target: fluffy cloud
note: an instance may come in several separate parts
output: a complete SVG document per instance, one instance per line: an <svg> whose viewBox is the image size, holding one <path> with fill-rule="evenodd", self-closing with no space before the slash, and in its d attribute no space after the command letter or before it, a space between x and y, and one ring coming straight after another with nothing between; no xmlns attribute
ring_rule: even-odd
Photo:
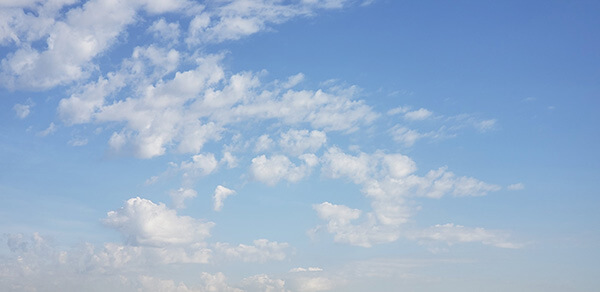
<svg viewBox="0 0 600 292"><path fill-rule="evenodd" d="M365 220L360 221L357 219L361 218L362 212L357 209L353 209L343 205L337 205L327 202L312 206L315 210L320 218L327 221L326 230L330 233L334 234L334 241L365 247L370 247L375 243L391 242L397 240L399 236L397 230L383 225L377 224L372 214L367 214Z"/></svg>
<svg viewBox="0 0 600 292"><path fill-rule="evenodd" d="M30 113L31 109L35 104L33 102L29 101L25 104L16 104L13 106L13 110L14 110L18 118L23 119L27 117Z"/></svg>
<svg viewBox="0 0 600 292"><path fill-rule="evenodd" d="M292 182L296 182L308 175L313 167L317 164L318 160L314 154L303 154L300 158L304 163L299 166L297 166L289 160L286 156L280 155L275 155L269 158L264 155L262 155L252 159L252 164L250 168L250 171L253 178L269 185L274 185L283 179Z"/></svg>
<svg viewBox="0 0 600 292"><path fill-rule="evenodd" d="M156 246L158 247L170 245L202 243L204 239L210 236L210 230L215 224L211 222L205 222L186 216L178 216L175 210L169 209L162 203L156 204L148 200L137 197L127 200L124 206L115 211L108 212L104 223L109 226L119 230L130 244L142 246Z"/></svg>
<svg viewBox="0 0 600 292"><path fill-rule="evenodd" d="M423 177L413 174L417 169L416 164L409 157L399 154L387 154L380 151L373 154L369 154L361 152L356 155L347 154L337 147L331 147L322 157L323 166L321 170L323 175L333 178L349 178L355 183L362 186L362 191L371 201L372 212L365 213L357 209L352 209L343 205L337 205L326 202L313 206L319 217L327 222L326 230L334 235L334 240L360 246L368 247L375 243L395 241L402 235L402 227L417 210L414 200L419 197L438 198L447 195L452 195L457 197L468 196L482 196L490 192L500 190L499 186L486 183L471 177L458 177L444 167L427 172Z"/></svg>
<svg viewBox="0 0 600 292"><path fill-rule="evenodd" d="M260 292L258 291L271 292L290 292L285 287L285 281L281 279L271 279L268 275L260 274L261 275L256 275L243 279L242 283L242 287L244 287L246 291L253 291Z"/></svg>
<svg viewBox="0 0 600 292"><path fill-rule="evenodd" d="M319 149L327 141L325 132L315 130L311 131L305 130L293 130L293 129L281 134L281 139L279 140L279 144L284 151L293 155L300 155L308 151L313 153Z"/></svg>
<svg viewBox="0 0 600 292"><path fill-rule="evenodd" d="M239 259L245 262L264 262L270 260L284 260L286 257L286 251L289 247L289 243L281 243L265 240L267 239L254 240L253 245L240 244L237 246L232 246L227 243L218 243L214 246L216 251L231 259Z"/></svg>
<svg viewBox="0 0 600 292"><path fill-rule="evenodd" d="M235 191L219 185L216 188L213 196L214 208L215 211L219 211L221 210L223 206L223 202L227 197L232 195L235 194Z"/></svg>

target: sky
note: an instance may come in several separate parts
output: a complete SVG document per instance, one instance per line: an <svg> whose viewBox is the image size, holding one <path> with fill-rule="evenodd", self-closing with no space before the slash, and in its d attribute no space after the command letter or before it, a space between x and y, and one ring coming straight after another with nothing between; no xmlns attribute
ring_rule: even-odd
<svg viewBox="0 0 600 292"><path fill-rule="evenodd" d="M600 3L592 1L213 0L1 0L0 11L0 291L597 291L598 281L600 142Z"/></svg>

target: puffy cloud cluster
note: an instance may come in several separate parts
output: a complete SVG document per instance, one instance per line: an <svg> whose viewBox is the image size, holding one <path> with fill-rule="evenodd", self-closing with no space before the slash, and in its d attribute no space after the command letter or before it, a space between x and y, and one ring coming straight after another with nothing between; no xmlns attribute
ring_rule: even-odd
<svg viewBox="0 0 600 292"><path fill-rule="evenodd" d="M402 227L416 211L414 204L414 199L419 197L438 198L449 194L456 197L469 196L482 196L490 192L500 190L499 186L486 183L471 177L458 177L444 167L427 172L423 177L414 174L417 169L414 161L408 157L400 154L387 154L379 151L373 154L361 153L354 155L347 154L337 147L331 147L322 157L323 166L321 170L323 175L333 178L347 178L362 186L362 191L371 201L372 212L364 214L361 210L325 202L313 206L320 218L327 221L326 230L333 234L336 241L367 247L374 243L391 242L408 233L402 231ZM447 233L458 232L464 232L464 228L449 229ZM484 241L483 237L474 237L480 241ZM488 232L489 237L493 236L493 232ZM507 246L501 244L497 246Z"/></svg>
<svg viewBox="0 0 600 292"><path fill-rule="evenodd" d="M283 155L275 155L269 158L264 155L259 156L253 159L250 169L253 178L269 185L275 185L282 179L291 182L297 182L309 174L310 174L311 170L318 162L318 158L313 154L304 154L299 157L304 162L299 166L298 166L291 162L289 158Z"/></svg>
<svg viewBox="0 0 600 292"><path fill-rule="evenodd" d="M175 244L182 244L200 243L210 235L210 230L215 224L211 222L205 222L186 216L178 216L175 210L169 209L162 203L156 204L149 200L137 197L127 200L124 206L115 211L111 211L107 213L107 217L104 221L105 224L118 230L122 233L128 243L141 246L163 246Z"/></svg>

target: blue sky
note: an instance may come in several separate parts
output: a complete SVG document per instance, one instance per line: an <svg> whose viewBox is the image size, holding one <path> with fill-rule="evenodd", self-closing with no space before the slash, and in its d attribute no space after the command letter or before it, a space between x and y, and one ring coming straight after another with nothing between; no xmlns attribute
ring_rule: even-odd
<svg viewBox="0 0 600 292"><path fill-rule="evenodd" d="M598 231L599 123L600 68L599 5L593 1L396 1L308 0L280 1L94 0L0 1L0 232L0 289L10 291L358 291L594 291L597 286L600 235Z"/></svg>

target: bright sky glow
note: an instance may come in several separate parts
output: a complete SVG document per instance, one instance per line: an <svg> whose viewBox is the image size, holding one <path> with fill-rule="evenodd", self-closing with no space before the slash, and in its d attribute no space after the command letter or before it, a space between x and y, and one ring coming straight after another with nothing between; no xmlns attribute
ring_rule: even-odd
<svg viewBox="0 0 600 292"><path fill-rule="evenodd" d="M598 281L600 142L600 3L594 1L213 0L0 0L0 287L2 291L574 291L596 291Z"/></svg>

